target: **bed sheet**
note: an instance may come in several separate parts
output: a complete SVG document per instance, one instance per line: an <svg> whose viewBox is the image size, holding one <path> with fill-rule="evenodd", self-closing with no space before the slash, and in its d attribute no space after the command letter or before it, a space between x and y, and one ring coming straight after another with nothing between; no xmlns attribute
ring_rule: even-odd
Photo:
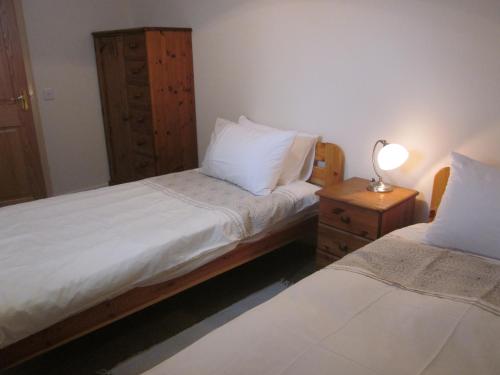
<svg viewBox="0 0 500 375"><path fill-rule="evenodd" d="M206 176L195 170L156 177L136 182L41 200L0 209L0 348L26 337L78 312L137 287L164 281L177 277L233 249L241 241L256 235L277 223L300 213L317 202L314 192L319 188L303 181L277 188L270 196L257 197L231 184Z"/></svg>

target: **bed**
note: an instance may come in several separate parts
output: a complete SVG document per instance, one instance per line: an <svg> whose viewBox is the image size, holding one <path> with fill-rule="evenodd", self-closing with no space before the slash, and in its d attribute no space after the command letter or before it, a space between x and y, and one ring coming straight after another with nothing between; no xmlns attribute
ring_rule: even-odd
<svg viewBox="0 0 500 375"><path fill-rule="evenodd" d="M147 372L146 375L175 374L189 375L252 374L280 375L319 374L496 374L500 373L500 261L491 258L429 245L423 242L432 224L417 224L396 231L360 249L303 280L270 300L226 324ZM435 217L449 174L449 169L444 169L436 175L431 206L431 220Z"/></svg>
<svg viewBox="0 0 500 375"><path fill-rule="evenodd" d="M313 173L309 182L299 181L279 187L267 197L257 197L231 184L205 175L196 170L181 172L130 183L3 208L0 217L0 242L2 267L0 275L0 368L6 368L92 331L293 241L315 233L317 208L314 192L321 186L343 180L343 153L338 146L328 143L317 143Z"/></svg>

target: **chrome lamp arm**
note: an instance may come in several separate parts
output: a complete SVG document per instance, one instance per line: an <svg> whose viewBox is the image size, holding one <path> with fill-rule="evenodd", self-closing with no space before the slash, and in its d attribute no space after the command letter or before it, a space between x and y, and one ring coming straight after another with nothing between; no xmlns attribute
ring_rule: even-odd
<svg viewBox="0 0 500 375"><path fill-rule="evenodd" d="M382 148L390 144L386 140L380 139L375 144L373 148L372 155L372 163L374 171L378 178L378 182L373 178L370 183L367 187L367 191L368 190L372 192L385 193L393 191L393 187L391 185L384 183L382 177L378 172L377 168L377 164L375 158L376 151L378 144L382 144Z"/></svg>
<svg viewBox="0 0 500 375"><path fill-rule="evenodd" d="M372 164L374 171L377 176L379 181L382 181L382 178L380 174L378 173L376 164L375 159L375 155L377 147L379 143L383 145L381 146L384 147L388 145L388 143L386 140L380 139L381 140L377 140L373 148L372 155ZM376 181L374 180L376 179L372 179L372 182Z"/></svg>

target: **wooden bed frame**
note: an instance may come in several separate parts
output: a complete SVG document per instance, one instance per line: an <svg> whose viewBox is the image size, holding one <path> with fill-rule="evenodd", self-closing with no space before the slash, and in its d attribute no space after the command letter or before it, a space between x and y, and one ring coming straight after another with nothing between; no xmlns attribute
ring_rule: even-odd
<svg viewBox="0 0 500 375"><path fill-rule="evenodd" d="M450 167L444 167L437 172L434 178L430 209L429 214L429 222L433 221L436 215L447 185L450 174Z"/></svg>
<svg viewBox="0 0 500 375"><path fill-rule="evenodd" d="M303 221L291 224L284 228L274 232L261 239L251 243L243 243L228 253L184 275L162 283L145 287L138 287L112 299L103 302L93 307L76 314L45 329L0 350L0 370L13 366L52 349L165 299L209 279L301 238L305 238L315 232L317 228L317 216ZM344 155L342 151L337 145L329 143L318 143L316 149L315 163L310 182L322 186L333 184L343 180L344 166Z"/></svg>

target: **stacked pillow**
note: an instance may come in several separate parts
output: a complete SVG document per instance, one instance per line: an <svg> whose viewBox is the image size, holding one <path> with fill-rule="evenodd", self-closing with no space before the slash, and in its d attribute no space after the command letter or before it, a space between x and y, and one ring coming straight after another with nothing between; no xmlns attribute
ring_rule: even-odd
<svg viewBox="0 0 500 375"><path fill-rule="evenodd" d="M447 187L434 222L430 225L425 238L426 242L441 247L457 249L490 257L500 259L500 169L489 166L454 152L452 156L451 172Z"/></svg>
<svg viewBox="0 0 500 375"><path fill-rule="evenodd" d="M299 132L296 136L289 153L286 158L278 181L278 185L285 185L298 180L307 181L311 175L314 163L315 147L319 137ZM275 128L255 123L251 121L244 116L239 117L239 125L248 126L271 132L276 130Z"/></svg>
<svg viewBox="0 0 500 375"><path fill-rule="evenodd" d="M287 184L300 179L306 180L310 175L314 158L314 148L317 138L293 131L285 131L253 123L242 116L239 124L218 118L201 169L202 173L231 182L256 195L267 195L279 184ZM305 165L310 158L311 162L310 168Z"/></svg>

